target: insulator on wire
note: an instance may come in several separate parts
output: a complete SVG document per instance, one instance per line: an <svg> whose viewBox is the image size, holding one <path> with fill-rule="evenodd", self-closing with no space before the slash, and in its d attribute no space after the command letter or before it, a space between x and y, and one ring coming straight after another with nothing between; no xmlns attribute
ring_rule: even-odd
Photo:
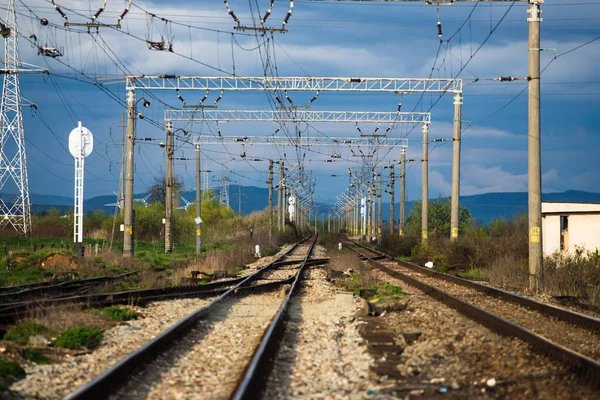
<svg viewBox="0 0 600 400"><path fill-rule="evenodd" d="M207 89L205 94L203 98L201 99L199 104L202 105L204 101L208 98L209 94L209 90Z"/></svg>
<svg viewBox="0 0 600 400"><path fill-rule="evenodd" d="M377 127L374 129L373 134L374 136L379 129L380 127L380 122L378 122Z"/></svg>
<svg viewBox="0 0 600 400"><path fill-rule="evenodd" d="M359 126L358 127L358 123L356 123L356 128L358 131L361 136L363 133Z"/></svg>
<svg viewBox="0 0 600 400"><path fill-rule="evenodd" d="M105 9L107 4L107 0L105 0L104 3L96 12L92 17L92 21L95 21L98 17Z"/></svg>
<svg viewBox="0 0 600 400"><path fill-rule="evenodd" d="M309 100L308 103L309 108L311 104L311 103L317 99L319 95L319 91L317 91L314 97Z"/></svg>
<svg viewBox="0 0 600 400"><path fill-rule="evenodd" d="M290 0L290 8L283 21L283 25L282 27L284 28L292 14L294 5L293 0Z"/></svg>
<svg viewBox="0 0 600 400"><path fill-rule="evenodd" d="M230 8L228 4L227 0L224 0L224 4L228 12L232 17L237 24L239 27L240 25L240 21L238 17L235 14Z"/></svg>
<svg viewBox="0 0 600 400"><path fill-rule="evenodd" d="M218 102L222 99L224 92L224 90L221 90L221 91L218 98L215 100L214 105L215 106L216 106Z"/></svg>
<svg viewBox="0 0 600 400"><path fill-rule="evenodd" d="M178 98L182 103L185 108L186 106L187 105L185 100L180 94L178 89L176 89L176 95Z"/></svg>
<svg viewBox="0 0 600 400"><path fill-rule="evenodd" d="M401 112L402 103L400 101L397 108L397 111L398 113Z"/></svg>
<svg viewBox="0 0 600 400"><path fill-rule="evenodd" d="M269 16L271 14L274 2L274 0L270 0L270 4L268 9L266 11L262 19L261 20L261 26L262 26Z"/></svg>
<svg viewBox="0 0 600 400"><path fill-rule="evenodd" d="M293 102L288 95L287 90L284 90L284 93L286 98L289 103L293 105Z"/></svg>
<svg viewBox="0 0 600 400"><path fill-rule="evenodd" d="M440 40L441 43L442 41L442 27L440 19L438 17L437 24L438 32L438 36Z"/></svg>

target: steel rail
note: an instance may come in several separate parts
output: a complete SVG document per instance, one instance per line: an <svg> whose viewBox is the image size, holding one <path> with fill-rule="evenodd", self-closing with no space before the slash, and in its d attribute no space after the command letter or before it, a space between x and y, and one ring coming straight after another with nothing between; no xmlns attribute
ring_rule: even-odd
<svg viewBox="0 0 600 400"><path fill-rule="evenodd" d="M533 300L533 299L497 288L440 272L431 270L413 263L403 261L395 257L390 256L382 252L359 243L351 241L355 244L367 250L394 261L405 267L428 276L434 277L477 290L485 294L526 307L533 310L553 317L571 324L578 325L590 330L600 333L600 319Z"/></svg>
<svg viewBox="0 0 600 400"><path fill-rule="evenodd" d="M530 344L534 349L567 365L580 376L594 386L600 387L600 363L586 356L553 342L514 323L434 287L396 270L386 266L380 262L367 257L367 261L372 263L377 268L389 275L419 289L429 296L454 309L468 318L500 334L518 338ZM342 240L346 247L360 254L359 250L354 249ZM381 253L373 250L373 252Z"/></svg>
<svg viewBox="0 0 600 400"><path fill-rule="evenodd" d="M21 318L30 310L36 307L59 306L65 304L71 304L78 303L96 307L123 304L131 304L142 305L154 301L161 301L180 298L203 298L210 297L224 293L227 289L218 289L238 284L247 277L240 277L206 284L153 289L149 289L111 293L83 295L44 300L15 302L0 305L0 324L10 324ZM299 264L303 260L286 260L272 263L273 268L285 265ZM308 266L324 264L328 259L313 259L308 261Z"/></svg>
<svg viewBox="0 0 600 400"><path fill-rule="evenodd" d="M176 340L189 332L201 319L205 317L223 300L236 293L247 283L260 277L263 273L272 268L273 262L245 278L235 286L224 292L216 299L185 317L145 344L122 359L89 382L66 396L63 400L84 400L105 399L126 381L129 376L136 370L172 347ZM295 244L283 255L276 261L282 261L300 244L310 239L306 238Z"/></svg>
<svg viewBox="0 0 600 400"><path fill-rule="evenodd" d="M235 400L250 399L255 399L261 391L268 375L269 370L272 365L271 360L276 354L281 340L285 332L284 320L287 315L292 298L300 286L300 282L303 278L305 268L309 266L308 259L312 254L316 240L311 245L296 275L292 285L277 313L272 320L263 337L260 343L257 347L251 360L244 371L243 375L239 382L231 399Z"/></svg>
<svg viewBox="0 0 600 400"><path fill-rule="evenodd" d="M75 291L83 287L94 286L104 283L108 283L128 277L137 274L138 270L115 276L107 276L85 279L64 281L59 283L54 284L44 285L43 283L33 284L34 286L11 292L6 292L0 293L0 302L4 299L8 298L21 297L33 294L38 295L41 293L44 294L55 292Z"/></svg>

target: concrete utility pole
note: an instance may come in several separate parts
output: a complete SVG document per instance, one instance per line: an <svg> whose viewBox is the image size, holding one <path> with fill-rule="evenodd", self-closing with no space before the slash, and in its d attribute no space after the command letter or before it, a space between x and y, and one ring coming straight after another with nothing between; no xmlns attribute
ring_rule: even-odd
<svg viewBox="0 0 600 400"><path fill-rule="evenodd" d="M543 274L541 218L541 152L540 111L540 30L541 14L540 5L544 0L530 0L530 6L528 10L529 34L529 44L528 48L529 58L529 87L528 106L529 110L528 121L528 207L529 229L529 271L530 275L529 284L531 290L538 291L543 282Z"/></svg>
<svg viewBox="0 0 600 400"><path fill-rule="evenodd" d="M165 184L166 182L165 195L165 218L164 235L165 253L172 253L172 227L173 205L173 187L174 183L173 170L174 136L171 121L167 121L166 124L166 177Z"/></svg>
<svg viewBox="0 0 600 400"><path fill-rule="evenodd" d="M377 235L376 224L376 193L377 195L376 188L376 174L374 174L372 183L371 198L371 237L375 236Z"/></svg>
<svg viewBox="0 0 600 400"><path fill-rule="evenodd" d="M390 206L389 229L389 234L393 234L394 230L395 212L394 200L395 190L395 183L394 168L394 164L390 165Z"/></svg>
<svg viewBox="0 0 600 400"><path fill-rule="evenodd" d="M196 147L196 254L200 255L202 247L201 226L201 206L202 202L201 179L201 159L200 144L196 144L195 149Z"/></svg>
<svg viewBox="0 0 600 400"><path fill-rule="evenodd" d="M360 212L360 207L361 209L360 201L358 193L356 194L355 195L355 205L353 213L354 215L354 228L353 235L358 236L360 232L360 216L359 218Z"/></svg>
<svg viewBox="0 0 600 400"><path fill-rule="evenodd" d="M406 173L406 149L402 149L401 158L401 166L400 181L401 185L400 196L400 204L399 227L399 232L400 236L404 236L405 214L405 202L406 194L405 196Z"/></svg>
<svg viewBox="0 0 600 400"><path fill-rule="evenodd" d="M121 159L120 182L119 205L119 210L124 210L125 206L125 198L124 194L125 190L125 175L124 171L125 167L125 117L123 112L122 115L122 122L121 126L122 130L121 155Z"/></svg>
<svg viewBox="0 0 600 400"><path fill-rule="evenodd" d="M126 166L125 204L124 211L124 227L123 250L123 257L133 257L134 251L133 243L134 244L133 197L134 155L135 133L135 91L130 89L127 94L127 105L128 123L127 127Z"/></svg>
<svg viewBox="0 0 600 400"><path fill-rule="evenodd" d="M328 227L327 232L330 233L331 233L331 222L330 211L330 207L328 204L328 218L327 216L328 222Z"/></svg>
<svg viewBox="0 0 600 400"><path fill-rule="evenodd" d="M285 198L283 192L283 177L284 165L283 161L279 161L279 169L278 180L279 184L277 188L277 196L278 196L277 200L278 226L278 230L281 231L283 226L282 222L285 210L285 206L284 202Z"/></svg>
<svg viewBox="0 0 600 400"><path fill-rule="evenodd" d="M462 93L455 93L454 100L454 104L455 108L454 113L454 124L453 147L452 173L451 198L451 230L450 235L451 241L456 241L459 234L460 181L460 162L461 140L461 127L462 105Z"/></svg>
<svg viewBox="0 0 600 400"><path fill-rule="evenodd" d="M377 215L377 228L376 230L377 240L379 244L381 242L382 224L382 192L381 173L377 173L378 186L377 193L378 206Z"/></svg>
<svg viewBox="0 0 600 400"><path fill-rule="evenodd" d="M423 123L422 132L423 136L422 149L422 242L426 243L428 238L428 140L428 125Z"/></svg>
<svg viewBox="0 0 600 400"><path fill-rule="evenodd" d="M241 216L241 182L237 182L238 184L238 214ZM272 196L271 199L272 201Z"/></svg>
<svg viewBox="0 0 600 400"><path fill-rule="evenodd" d="M269 160L269 172L268 179L266 183L269 185L268 190L268 201L269 223L269 238L272 239L273 227L273 219L274 221L273 214L273 160Z"/></svg>

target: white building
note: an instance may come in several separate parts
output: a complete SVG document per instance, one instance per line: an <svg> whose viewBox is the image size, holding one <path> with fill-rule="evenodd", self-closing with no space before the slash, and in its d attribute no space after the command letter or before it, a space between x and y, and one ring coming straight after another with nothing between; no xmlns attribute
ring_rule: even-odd
<svg viewBox="0 0 600 400"><path fill-rule="evenodd" d="M600 250L600 203L575 203L553 202L542 202L542 229L543 251L546 256L558 251L573 253L578 246L588 251L592 251Z"/></svg>

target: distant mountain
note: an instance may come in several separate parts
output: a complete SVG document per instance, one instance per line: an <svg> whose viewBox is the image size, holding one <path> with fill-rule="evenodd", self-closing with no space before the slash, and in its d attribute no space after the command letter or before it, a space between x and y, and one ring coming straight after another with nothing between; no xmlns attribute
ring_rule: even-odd
<svg viewBox="0 0 600 400"><path fill-rule="evenodd" d="M515 192L513 193L489 193L477 195L461 196L460 204L469 208L474 219L484 224L498 218L510 218L515 215L527 212L527 192ZM238 213L241 198L241 212L247 216L250 212L266 209L268 200L268 189L252 186L246 186L230 185L229 190L230 207ZM61 196L31 194L32 208L33 213L42 213L53 207L57 208L63 212L73 207L73 199ZM546 201L578 202L600 202L600 193L596 193L572 190L560 193L549 193L543 194L542 199ZM96 196L84 201L84 211L89 212L95 210L102 210L108 213L114 212L114 207L104 205L116 202L115 195ZM389 203L385 202L382 205L382 219L387 221L389 217ZM188 201L195 202L195 191L184 191L181 195ZM328 205L324 203L317 203L318 213L326 215L328 211ZM406 215L412 207L414 201L406 201ZM399 218L399 204L395 205L396 220ZM274 205L277 201L277 192L274 190ZM136 194L134 198L143 198L145 194ZM218 196L218 188L214 191Z"/></svg>

